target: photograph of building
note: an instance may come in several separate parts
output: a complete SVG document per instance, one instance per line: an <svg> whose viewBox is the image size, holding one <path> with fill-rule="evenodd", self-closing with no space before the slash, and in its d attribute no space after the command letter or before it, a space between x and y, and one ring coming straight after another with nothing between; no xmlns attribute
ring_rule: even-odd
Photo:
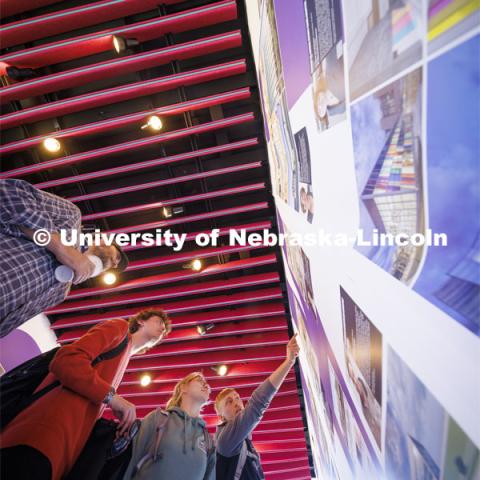
<svg viewBox="0 0 480 480"><path fill-rule="evenodd" d="M361 0L354 2L344 1L344 10L346 37L348 48L348 63L350 91L350 97L353 101L421 59L422 53L423 17L422 0Z"/></svg>
<svg viewBox="0 0 480 480"><path fill-rule="evenodd" d="M373 230L391 235L423 233L425 228L422 177L421 132L421 71L417 70L377 91L370 97L356 104L352 109L352 127L355 155L355 161L361 213L361 227L365 238L370 238ZM373 262L399 280L408 285L415 275L423 255L424 247L409 244L405 246L388 245L357 248ZM372 149L371 136L376 135L375 142L379 149L379 153ZM365 122L367 112L373 110L374 114Z"/></svg>

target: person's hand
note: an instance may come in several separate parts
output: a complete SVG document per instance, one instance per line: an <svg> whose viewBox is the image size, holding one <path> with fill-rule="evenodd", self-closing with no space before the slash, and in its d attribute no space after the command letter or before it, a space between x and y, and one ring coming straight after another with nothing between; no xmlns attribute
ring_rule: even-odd
<svg viewBox="0 0 480 480"><path fill-rule="evenodd" d="M295 334L290 340L287 345L287 360L291 362L292 363L294 363L299 354L300 347L299 346L297 340L297 334Z"/></svg>
<svg viewBox="0 0 480 480"><path fill-rule="evenodd" d="M115 394L109 404L115 417L119 419L119 423L117 431L117 438L127 433L132 425L136 418L136 409L135 405L130 402L126 400L122 397Z"/></svg>
<svg viewBox="0 0 480 480"><path fill-rule="evenodd" d="M52 239L49 248L60 263L69 267L74 271L73 283L78 284L83 282L90 278L95 269L95 265L89 260L87 256L83 254L75 248L70 246L66 246L61 243L57 235L52 235Z"/></svg>

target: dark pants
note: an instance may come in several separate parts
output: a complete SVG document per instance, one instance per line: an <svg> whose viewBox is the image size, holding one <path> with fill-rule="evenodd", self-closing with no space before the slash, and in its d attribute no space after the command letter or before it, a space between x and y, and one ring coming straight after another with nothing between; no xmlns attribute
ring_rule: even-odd
<svg viewBox="0 0 480 480"><path fill-rule="evenodd" d="M0 477L3 480L51 480L52 472L50 461L44 454L32 447L22 445L18 446L0 449L0 468L1 472Z"/></svg>

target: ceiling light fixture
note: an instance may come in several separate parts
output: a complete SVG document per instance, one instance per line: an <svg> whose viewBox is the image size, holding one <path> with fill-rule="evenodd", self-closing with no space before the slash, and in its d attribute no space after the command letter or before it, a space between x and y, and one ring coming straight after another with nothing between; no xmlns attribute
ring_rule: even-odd
<svg viewBox="0 0 480 480"><path fill-rule="evenodd" d="M152 382L152 378L149 374L145 374L141 376L140 383L142 387L147 387Z"/></svg>
<svg viewBox="0 0 480 480"><path fill-rule="evenodd" d="M177 207L163 207L161 211L162 211L162 216L165 218L169 218L175 215L178 215L184 212L184 208L180 206L175 206Z"/></svg>
<svg viewBox="0 0 480 480"><path fill-rule="evenodd" d="M102 281L107 285L112 285L116 283L117 279L117 277L115 273L111 272L106 272L102 277Z"/></svg>
<svg viewBox="0 0 480 480"><path fill-rule="evenodd" d="M162 129L163 125L162 120L157 115L153 115L148 118L148 119L146 124L142 125L141 129L150 128L153 130L158 131Z"/></svg>
<svg viewBox="0 0 480 480"><path fill-rule="evenodd" d="M129 48L134 47L139 45L139 41L135 39L129 38L130 39L126 39L123 37L118 35L114 35L113 38L113 46L117 54L123 53L127 48Z"/></svg>
<svg viewBox="0 0 480 480"><path fill-rule="evenodd" d="M228 366L224 364L223 364L212 367L210 368L220 376L225 376L228 372Z"/></svg>
<svg viewBox="0 0 480 480"><path fill-rule="evenodd" d="M196 259L191 262L191 269L198 272L202 270L203 264L201 260L200 259Z"/></svg>
<svg viewBox="0 0 480 480"><path fill-rule="evenodd" d="M198 333L202 336L203 336L210 330L214 328L214 324L212 323L204 325L198 325L197 328Z"/></svg>
<svg viewBox="0 0 480 480"><path fill-rule="evenodd" d="M59 152L61 148L61 144L56 138L50 137L43 139L42 145L48 152L53 153Z"/></svg>

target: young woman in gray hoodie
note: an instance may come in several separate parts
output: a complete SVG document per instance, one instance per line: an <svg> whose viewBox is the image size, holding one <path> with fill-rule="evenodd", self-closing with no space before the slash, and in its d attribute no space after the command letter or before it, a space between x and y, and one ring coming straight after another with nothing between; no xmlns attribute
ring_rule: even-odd
<svg viewBox="0 0 480 480"><path fill-rule="evenodd" d="M207 430L205 422L200 416L201 409L208 402L210 394L210 387L201 373L194 372L178 382L165 410L157 409L146 416L142 422L140 430L133 442L132 457L123 479L128 480L215 480L215 450L213 440Z"/></svg>

